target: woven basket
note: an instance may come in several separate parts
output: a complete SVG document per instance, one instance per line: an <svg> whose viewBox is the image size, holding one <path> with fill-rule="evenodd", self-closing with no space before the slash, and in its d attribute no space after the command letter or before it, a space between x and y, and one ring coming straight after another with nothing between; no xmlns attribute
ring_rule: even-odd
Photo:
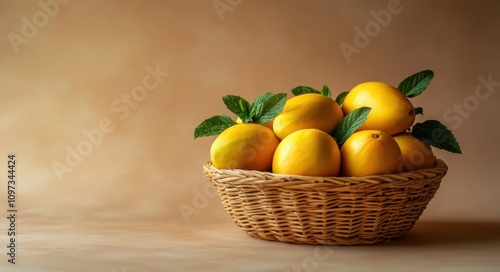
<svg viewBox="0 0 500 272"><path fill-rule="evenodd" d="M446 175L448 168L442 160L437 159L434 167L405 173L380 175L364 177L313 177L290 175L281 175L265 172L242 170L225 170L217 169L208 161L203 168L204 176L214 184L221 199L223 207L238 226L251 236L262 239L302 244L347 245L358 245L378 243L399 237L409 231L419 218L438 189L442 178Z"/></svg>

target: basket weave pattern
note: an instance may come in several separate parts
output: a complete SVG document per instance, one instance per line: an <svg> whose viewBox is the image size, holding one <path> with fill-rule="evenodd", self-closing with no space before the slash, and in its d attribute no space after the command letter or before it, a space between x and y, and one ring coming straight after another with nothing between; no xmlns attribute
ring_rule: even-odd
<svg viewBox="0 0 500 272"><path fill-rule="evenodd" d="M204 176L214 184L221 199L223 207L238 226L251 236L263 239L302 244L348 245L374 244L396 238L408 232L419 218L439 188L441 180L446 174L448 168L444 162L438 159L435 167L406 173L381 175L365 177L311 177L288 175L281 175L265 172L242 170L227 170L217 169L208 161L203 167Z"/></svg>

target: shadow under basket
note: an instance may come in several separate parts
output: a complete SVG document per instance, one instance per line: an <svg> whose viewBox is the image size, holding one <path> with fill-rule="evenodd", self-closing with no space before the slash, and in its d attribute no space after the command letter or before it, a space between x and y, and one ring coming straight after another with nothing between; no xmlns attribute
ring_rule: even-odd
<svg viewBox="0 0 500 272"><path fill-rule="evenodd" d="M434 167L405 173L377 175L364 177L317 177L276 174L249 170L227 169L217 169L208 161L203 167L204 176L213 183L217 190L224 208L236 224L249 235L261 239L301 244L344 245L356 245L373 244L394 239L408 232L415 224L435 194L448 170L447 166L442 160L437 159Z"/></svg>

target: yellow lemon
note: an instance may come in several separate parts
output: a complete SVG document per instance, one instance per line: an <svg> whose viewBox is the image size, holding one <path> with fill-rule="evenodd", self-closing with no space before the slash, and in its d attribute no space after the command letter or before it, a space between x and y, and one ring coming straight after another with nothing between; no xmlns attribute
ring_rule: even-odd
<svg viewBox="0 0 500 272"><path fill-rule="evenodd" d="M271 129L273 129L273 120L270 121L263 124L263 125ZM236 121L234 122L238 123L242 123L242 121L240 117L237 117Z"/></svg>
<svg viewBox="0 0 500 272"><path fill-rule="evenodd" d="M354 87L346 96L342 105L343 113L347 114L360 107L366 106L372 108L365 122L358 130L381 130L391 135L394 135L403 132L413 125L415 118L414 107L406 96L400 91L388 84L381 82L365 82Z"/></svg>
<svg viewBox="0 0 500 272"><path fill-rule="evenodd" d="M398 144L401 150L402 156L403 164L400 170L405 171L413 171L418 169L429 168L434 167L435 158L431 146L415 137L409 132L405 132L394 136L393 137Z"/></svg>
<svg viewBox="0 0 500 272"><path fill-rule="evenodd" d="M272 161L275 150L279 143L279 140L271 129L259 124L237 124L228 128L219 134L211 146L210 152L211 160L214 166L220 169L242 169L247 170L270 171L272 167Z"/></svg>
<svg viewBox="0 0 500 272"><path fill-rule="evenodd" d="M391 173L397 173L401 162L401 151L396 141L388 134L379 130L366 130L353 133L344 143L341 148L342 170L342 175L359 177L372 175Z"/></svg>
<svg viewBox="0 0 500 272"><path fill-rule="evenodd" d="M309 94L303 94L289 99L285 104L284 108L280 114L274 118L273 129L277 136L282 140L291 133L302 129L315 128L329 133L333 132L343 117L343 112L339 105L332 99L320 94Z"/></svg>
<svg viewBox="0 0 500 272"><path fill-rule="evenodd" d="M340 168L340 152L337 143L330 135L323 131L318 129L304 129L293 132L281 141L275 152L273 160L273 172L280 174L290 174L310 176L338 176Z"/></svg>

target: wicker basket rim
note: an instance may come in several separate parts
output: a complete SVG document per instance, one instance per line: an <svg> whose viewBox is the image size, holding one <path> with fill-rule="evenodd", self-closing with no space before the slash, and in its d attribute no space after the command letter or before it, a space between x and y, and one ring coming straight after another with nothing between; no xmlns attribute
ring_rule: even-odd
<svg viewBox="0 0 500 272"><path fill-rule="evenodd" d="M448 168L443 160L436 158L435 166L431 168L421 169L413 171L393 174L386 174L358 177L329 177L307 176L295 175L277 174L270 172L264 172L253 170L229 169L218 169L209 161L203 165L203 171L205 176L217 175L225 178L217 182L232 184L267 185L273 184L278 185L285 183L288 184L293 183L298 184L331 183L340 186L348 186L360 184L386 184L406 182L411 182L415 180L439 179L446 175Z"/></svg>

